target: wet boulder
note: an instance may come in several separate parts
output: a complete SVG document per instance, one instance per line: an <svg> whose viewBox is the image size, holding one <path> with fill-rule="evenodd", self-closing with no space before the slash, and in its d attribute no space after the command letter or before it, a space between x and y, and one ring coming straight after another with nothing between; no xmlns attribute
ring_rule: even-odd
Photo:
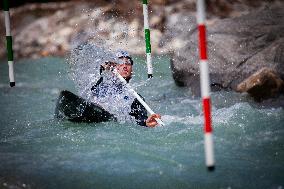
<svg viewBox="0 0 284 189"><path fill-rule="evenodd" d="M246 92L250 94L256 101L261 101L268 98L272 97L276 97L279 93L280 94L284 92L284 81L277 75L276 71L266 67L261 69L246 79L237 86L237 91L240 92Z"/></svg>
<svg viewBox="0 0 284 189"><path fill-rule="evenodd" d="M283 7L274 7L265 9L235 18L230 18L208 23L207 28L208 56L210 75L210 79L213 90L228 89L237 90L237 86L248 77L265 67L275 70L280 78L284 79L284 16ZM198 33L195 21L188 22L180 16L179 30L183 30L185 34L179 36L179 40L185 43L183 47L174 51L172 59L172 69L173 77L177 85L190 87L193 93L197 95L200 94L199 80ZM175 28L173 28L171 32L176 33ZM193 18L189 14L187 18Z"/></svg>

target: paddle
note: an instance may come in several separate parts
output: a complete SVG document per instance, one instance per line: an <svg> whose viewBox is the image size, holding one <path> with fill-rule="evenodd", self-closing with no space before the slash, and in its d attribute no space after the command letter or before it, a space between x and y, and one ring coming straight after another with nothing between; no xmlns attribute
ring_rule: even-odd
<svg viewBox="0 0 284 189"><path fill-rule="evenodd" d="M119 79L124 85L125 83L125 85L129 91L130 92L134 95L137 99L146 109L151 115L156 113L153 112L153 111L146 103L134 90L134 89L131 88L124 78L120 75L116 69L113 69L112 71ZM155 119L159 125L163 126L165 125L161 119L157 118L155 118Z"/></svg>

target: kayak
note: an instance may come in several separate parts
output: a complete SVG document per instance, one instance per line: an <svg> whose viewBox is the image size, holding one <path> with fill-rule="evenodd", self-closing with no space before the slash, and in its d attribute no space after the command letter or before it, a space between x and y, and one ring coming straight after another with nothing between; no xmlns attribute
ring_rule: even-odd
<svg viewBox="0 0 284 189"><path fill-rule="evenodd" d="M105 110L100 106L98 104L92 103L80 97L69 91L65 90L60 92L60 94L56 104L55 113L55 118L62 119L66 119L73 122L80 122L95 123L104 122L108 121L115 120L115 117L107 111Z"/></svg>

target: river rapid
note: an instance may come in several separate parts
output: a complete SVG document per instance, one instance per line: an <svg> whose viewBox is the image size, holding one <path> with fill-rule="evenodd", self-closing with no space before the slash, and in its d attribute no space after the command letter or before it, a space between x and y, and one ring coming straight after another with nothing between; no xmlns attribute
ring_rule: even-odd
<svg viewBox="0 0 284 189"><path fill-rule="evenodd" d="M44 188L48 189L61 188L169 188L233 188L269 188L282 189L284 185L284 108L264 108L245 95L224 91L212 93L212 113L216 168L215 172L208 172L205 165L203 133L203 117L201 103L201 98L192 96L190 89L177 87L171 76L169 56L154 56L154 78L147 81L147 76L144 57L134 57L134 76L130 83L145 99L155 112L160 113L166 125L162 127L148 128L131 123L106 122L97 124L75 123L54 119L54 111L57 98L61 90L67 89L77 94L81 93L73 80L70 65L66 63L66 59L52 57L33 60L19 60L15 65L16 87L10 89L8 78L8 64L1 60L0 72L0 188L16 186L20 188Z"/></svg>

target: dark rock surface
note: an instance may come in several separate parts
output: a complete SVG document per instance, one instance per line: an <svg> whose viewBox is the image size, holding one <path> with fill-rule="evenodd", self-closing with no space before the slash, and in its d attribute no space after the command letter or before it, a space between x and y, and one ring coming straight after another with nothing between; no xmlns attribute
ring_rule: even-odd
<svg viewBox="0 0 284 189"><path fill-rule="evenodd" d="M223 88L236 90L238 84L248 77L262 68L267 67L276 70L278 75L283 79L284 77L284 6L266 9L252 13L236 18L219 20L212 24L209 23L207 29L208 55L209 62L210 78L212 85L217 86L217 89ZM184 20L181 14L177 20L183 20L181 24L184 31L188 30L187 34L180 35L179 40L185 42L185 45L174 53L172 63L173 76L177 84L181 86L189 86L194 94L199 95L200 93L199 83L198 46L196 24L190 19ZM168 33L176 33L174 31Z"/></svg>

